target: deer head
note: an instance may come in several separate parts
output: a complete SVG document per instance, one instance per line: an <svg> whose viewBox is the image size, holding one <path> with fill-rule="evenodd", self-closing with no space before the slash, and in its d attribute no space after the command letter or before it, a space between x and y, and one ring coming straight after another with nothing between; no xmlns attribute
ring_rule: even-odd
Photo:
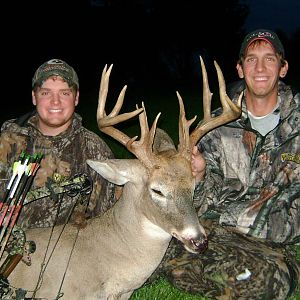
<svg viewBox="0 0 300 300"><path fill-rule="evenodd" d="M108 116L105 111L105 105L107 97L109 81L112 65L107 70L107 64L103 69L100 86L97 114L98 126L100 130L118 141L137 157L138 162L128 164L125 160L116 160L107 167L107 163L101 163L89 160L88 164L107 179L117 184L125 184L123 195L127 198L134 197L139 193L139 206L143 212L145 224L151 224L152 234L162 231L182 241L186 249L195 253L199 252L206 248L207 242L205 231L200 224L193 205L193 196L195 185L195 180L192 174L191 163L191 151L193 147L202 136L213 128L237 118L241 110L226 96L224 79L219 66L215 63L219 80L220 94L223 110L223 115L213 118L211 117L210 108L211 94L208 85L207 75L202 58L201 59L204 88L203 92L204 112L204 117L200 125L190 134L189 130L196 117L190 120L186 120L184 105L181 97L177 91L180 109L179 126L179 143L177 150L169 137L162 131L156 128L160 112L156 117L151 128L149 129L145 108L143 103L140 109L137 105L134 111L127 113L119 114L123 103L127 86L124 86L120 93L113 109ZM139 119L141 131L141 136L138 141L136 136L131 138L113 126L139 115ZM129 182L133 182L134 187L128 191L125 185Z"/></svg>

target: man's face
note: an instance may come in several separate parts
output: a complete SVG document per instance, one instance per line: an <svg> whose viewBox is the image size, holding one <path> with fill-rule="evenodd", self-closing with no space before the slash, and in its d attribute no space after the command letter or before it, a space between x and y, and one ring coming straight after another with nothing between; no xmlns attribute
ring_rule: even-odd
<svg viewBox="0 0 300 300"><path fill-rule="evenodd" d="M75 94L74 92L63 79L58 76L54 76L49 78L43 83L41 87L37 88L36 92L32 92L32 102L36 107L39 117L38 126L41 132L45 135L54 136L59 134L67 129L71 124L75 108L78 103L79 95L79 91Z"/></svg>
<svg viewBox="0 0 300 300"><path fill-rule="evenodd" d="M237 65L238 73L240 77L245 79L249 92L257 97L266 97L271 94L277 94L277 84L280 77L284 77L287 71L287 64L282 67L279 55L277 55L275 51L271 45L267 42L263 41L258 41L260 42L255 42L250 45L247 50L242 65Z"/></svg>

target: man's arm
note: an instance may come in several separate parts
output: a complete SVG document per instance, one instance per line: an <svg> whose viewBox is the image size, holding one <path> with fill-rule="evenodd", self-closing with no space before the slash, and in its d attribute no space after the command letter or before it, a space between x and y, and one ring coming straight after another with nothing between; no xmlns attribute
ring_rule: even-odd
<svg viewBox="0 0 300 300"><path fill-rule="evenodd" d="M205 159L200 151L199 151L197 146L194 146L192 153L192 173L196 180L196 184L197 184L204 180L206 168L206 163Z"/></svg>
<svg viewBox="0 0 300 300"><path fill-rule="evenodd" d="M221 192L223 185L223 178L222 174L221 167L218 162L219 160L219 153L217 145L220 144L217 140L217 136L212 132L205 136L193 151L192 168L194 176L196 176L196 186L194 194L194 202L195 206L198 211L199 216L206 211L208 207L212 208L218 201L220 192Z"/></svg>

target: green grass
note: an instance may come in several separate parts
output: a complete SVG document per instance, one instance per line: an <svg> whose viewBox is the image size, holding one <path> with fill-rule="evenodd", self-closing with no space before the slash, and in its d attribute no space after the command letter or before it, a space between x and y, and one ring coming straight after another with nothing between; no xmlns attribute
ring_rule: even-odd
<svg viewBox="0 0 300 300"><path fill-rule="evenodd" d="M163 278L160 278L148 285L144 286L133 293L130 299L131 300L172 300L176 299L185 300L204 300L209 298L205 298L198 295L192 295L188 293L182 292L177 289L171 285L169 284L167 280Z"/></svg>

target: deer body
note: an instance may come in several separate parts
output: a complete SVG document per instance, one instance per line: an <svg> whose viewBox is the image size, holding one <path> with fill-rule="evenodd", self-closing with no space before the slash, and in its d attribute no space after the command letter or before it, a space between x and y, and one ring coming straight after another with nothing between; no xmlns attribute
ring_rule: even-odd
<svg viewBox="0 0 300 300"><path fill-rule="evenodd" d="M123 189L122 196L114 206L102 216L89 220L87 226L80 230L71 259L70 264L67 269L67 262L78 229L71 225L67 225L52 256L43 276L41 286L35 296L50 299L56 299L65 270L66 274L61 291L64 295L62 299L128 299L134 290L138 288L145 282L161 261L172 236L176 236L184 242L190 251L197 252L199 247L190 243L192 239L202 244L206 241L205 233L199 222L192 204L192 199L194 186L190 169L189 162L175 155L167 158L162 157L162 169L154 169L151 175L136 159L109 160L102 162L89 161L88 163L106 178L118 184L125 184ZM37 251L32 256L32 266L29 267L20 262L9 278L10 283L16 287L20 287L28 291L34 290L49 237L51 228L30 229L26 233L27 240L35 240ZM62 226L56 226L49 250L53 249L53 245L62 229ZM167 197L155 194L151 196L151 187L162 191ZM26 297L30 297L31 293L27 292ZM161 181L162 177L166 179L165 183ZM150 192L145 189L146 185Z"/></svg>

